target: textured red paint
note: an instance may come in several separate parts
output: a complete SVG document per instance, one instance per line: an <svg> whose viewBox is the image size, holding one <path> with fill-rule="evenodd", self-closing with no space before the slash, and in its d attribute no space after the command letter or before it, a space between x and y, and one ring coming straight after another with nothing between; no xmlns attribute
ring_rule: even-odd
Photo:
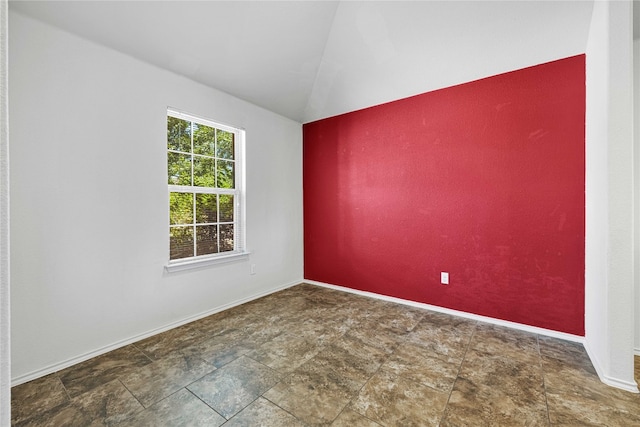
<svg viewBox="0 0 640 427"><path fill-rule="evenodd" d="M310 123L304 125L304 238L305 278L578 335L584 335L585 55L580 55ZM440 285L440 271L450 272L450 285Z"/></svg>

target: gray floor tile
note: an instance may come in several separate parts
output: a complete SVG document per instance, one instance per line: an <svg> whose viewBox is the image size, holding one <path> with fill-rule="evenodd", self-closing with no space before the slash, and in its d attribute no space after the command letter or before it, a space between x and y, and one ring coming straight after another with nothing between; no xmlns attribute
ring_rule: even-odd
<svg viewBox="0 0 640 427"><path fill-rule="evenodd" d="M119 427L155 427L160 426L183 427L196 427L201 426L214 427L222 425L226 420L187 390L183 388L174 394L153 405L147 409L115 425Z"/></svg>
<svg viewBox="0 0 640 427"><path fill-rule="evenodd" d="M277 372L262 364L245 356L241 357L188 386L189 390L227 419L231 418L276 384L281 377Z"/></svg>
<svg viewBox="0 0 640 427"><path fill-rule="evenodd" d="M353 426L357 427L424 426L460 427L475 426L605 426L610 427L640 425L640 396L607 386L600 381L583 345L312 285L302 284L199 320L114 351L12 389L12 426L232 426ZM640 357L636 357L636 377L640 377Z"/></svg>

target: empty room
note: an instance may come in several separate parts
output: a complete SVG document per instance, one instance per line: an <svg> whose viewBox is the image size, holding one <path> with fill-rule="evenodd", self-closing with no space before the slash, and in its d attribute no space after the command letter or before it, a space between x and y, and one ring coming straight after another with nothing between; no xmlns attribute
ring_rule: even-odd
<svg viewBox="0 0 640 427"><path fill-rule="evenodd" d="M0 426L640 426L640 131L640 4L624 1L1 1L0 261Z"/></svg>

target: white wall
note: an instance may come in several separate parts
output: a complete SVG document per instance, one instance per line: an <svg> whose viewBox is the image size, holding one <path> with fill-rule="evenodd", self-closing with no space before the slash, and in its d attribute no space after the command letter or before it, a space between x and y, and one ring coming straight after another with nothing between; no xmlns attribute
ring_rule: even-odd
<svg viewBox="0 0 640 427"><path fill-rule="evenodd" d="M586 338L586 346L596 369L604 383L637 392L633 376L634 308L633 235L633 131L632 60L632 2L595 2L587 49L586 174Z"/></svg>
<svg viewBox="0 0 640 427"><path fill-rule="evenodd" d="M455 85L583 53L592 6L590 1L416 1L404 2L399 7L397 2L341 1L338 5L303 120L308 122Z"/></svg>
<svg viewBox="0 0 640 427"><path fill-rule="evenodd" d="M10 311L9 238L9 149L8 134L8 117L7 76L8 68L7 56L8 40L8 21L7 16L8 4L7 0L0 0L0 139L0 425L10 425L10 387L11 383L10 360Z"/></svg>
<svg viewBox="0 0 640 427"><path fill-rule="evenodd" d="M10 88L11 188L12 373L14 383L23 382L83 358L128 342L152 331L302 281L302 162L301 125L265 110L16 13L10 11ZM168 257L168 197L166 183L166 110L167 106L247 129L247 247L252 253L250 260L168 275L163 269ZM258 274L250 275L250 264L256 264Z"/></svg>
<svg viewBox="0 0 640 427"><path fill-rule="evenodd" d="M635 190L634 195L634 233L635 239L634 243L635 299L635 354L640 355L640 40L634 40L634 69L633 73L634 77L634 115L634 186ZM640 4L634 4L634 7L640 7Z"/></svg>

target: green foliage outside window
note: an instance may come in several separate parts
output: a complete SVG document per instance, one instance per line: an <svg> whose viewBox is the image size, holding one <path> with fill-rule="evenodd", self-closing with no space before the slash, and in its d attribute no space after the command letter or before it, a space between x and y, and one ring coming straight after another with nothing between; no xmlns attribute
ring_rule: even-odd
<svg viewBox="0 0 640 427"><path fill-rule="evenodd" d="M217 190L235 190L235 134L196 122L168 116L167 120L168 182L172 189L169 195L170 239L170 260L230 251L234 251L234 194L218 193Z"/></svg>

